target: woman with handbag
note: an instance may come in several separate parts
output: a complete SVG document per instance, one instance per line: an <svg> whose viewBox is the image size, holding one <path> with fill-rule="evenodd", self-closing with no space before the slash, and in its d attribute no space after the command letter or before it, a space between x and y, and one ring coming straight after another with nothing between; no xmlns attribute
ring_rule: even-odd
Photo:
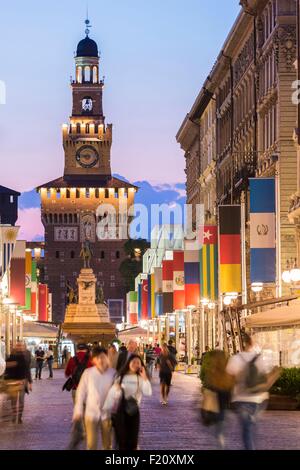
<svg viewBox="0 0 300 470"><path fill-rule="evenodd" d="M223 350L214 350L206 353L201 368L201 379L203 387L202 392L202 396L201 413L203 424L207 426L215 425L216 434L217 440L221 449L225 448L224 429L225 413L227 408L229 408L230 398L234 383L234 377L229 374L226 370L228 359L228 357Z"/></svg>
<svg viewBox="0 0 300 470"><path fill-rule="evenodd" d="M132 354L121 371L115 383L109 392L103 408L111 417L113 426L115 431L115 436L118 450L137 450L138 446L138 440L140 424L140 406L143 395L148 396L152 396L152 387L147 375L145 366L139 355Z"/></svg>

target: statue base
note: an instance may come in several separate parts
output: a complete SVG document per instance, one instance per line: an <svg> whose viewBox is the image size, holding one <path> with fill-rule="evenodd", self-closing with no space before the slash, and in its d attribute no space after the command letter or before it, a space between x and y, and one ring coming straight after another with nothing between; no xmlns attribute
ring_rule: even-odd
<svg viewBox="0 0 300 470"><path fill-rule="evenodd" d="M109 312L108 307L104 304L96 304L96 278L92 269L84 268L81 271L77 281L79 288L79 300L78 304L69 304L66 309L65 320L62 326L64 332L68 334L68 337L76 343L81 342L89 343L100 342L102 346L105 346L115 338L116 334L115 324L111 323L109 317Z"/></svg>

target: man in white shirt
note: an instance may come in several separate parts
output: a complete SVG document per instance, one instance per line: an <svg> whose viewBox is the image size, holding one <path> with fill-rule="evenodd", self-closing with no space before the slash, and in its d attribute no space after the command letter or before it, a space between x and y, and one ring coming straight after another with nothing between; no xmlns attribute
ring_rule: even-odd
<svg viewBox="0 0 300 470"><path fill-rule="evenodd" d="M116 370L109 367L109 363L107 351L100 347L95 347L92 353L92 361L95 366L85 370L80 380L76 393L75 403L73 417L73 422L84 419L86 432L87 444L87 450L97 450L99 430L101 429L102 441L102 446L103 450L110 450L112 447L112 433L111 422L103 411L103 406L107 395L114 381Z"/></svg>
<svg viewBox="0 0 300 470"><path fill-rule="evenodd" d="M262 356L255 351L251 337L245 333L244 340L245 350L230 358L227 367L227 372L231 375L235 377L235 386L233 392L232 402L234 402L239 415L242 428L242 434L244 445L246 450L254 450L253 428L256 423L259 412L266 408L267 402L269 395L267 389L264 385L267 381L267 375L269 371L269 367L263 360ZM248 384L252 381L257 383L256 387L250 388Z"/></svg>

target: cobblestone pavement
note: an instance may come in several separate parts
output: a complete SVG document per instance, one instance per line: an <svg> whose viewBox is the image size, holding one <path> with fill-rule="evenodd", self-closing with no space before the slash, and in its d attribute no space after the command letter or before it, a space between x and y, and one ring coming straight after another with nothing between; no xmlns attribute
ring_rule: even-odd
<svg viewBox="0 0 300 470"><path fill-rule="evenodd" d="M154 379L154 392L152 398L144 398L141 415L141 425L140 448L152 450L194 450L199 449L207 450L216 449L216 443L212 429L204 427L199 420L199 412L197 408L199 393L198 378L177 373L174 378L168 407L162 407L159 401L159 387L157 378ZM26 400L23 424L19 425L1 422L0 431L0 449L15 450L27 449L32 450L62 450L66 448L69 439L72 413L72 402L70 393L60 391L64 380L63 371L54 371L56 377L52 380L47 379L44 371L45 378L33 384L33 391ZM258 449L300 449L300 412L273 412L269 411L264 413L257 427L256 441ZM236 416L229 411L226 424L226 449L241 449L241 442L238 422Z"/></svg>

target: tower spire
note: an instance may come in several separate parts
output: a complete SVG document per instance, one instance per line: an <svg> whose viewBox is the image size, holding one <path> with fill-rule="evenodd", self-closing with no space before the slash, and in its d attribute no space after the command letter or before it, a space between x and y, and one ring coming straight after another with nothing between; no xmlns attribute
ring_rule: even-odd
<svg viewBox="0 0 300 470"><path fill-rule="evenodd" d="M89 17L88 4L87 2L86 14L86 18L85 23L86 27L85 31L86 37L88 37L90 32L90 29L92 26L90 23Z"/></svg>

